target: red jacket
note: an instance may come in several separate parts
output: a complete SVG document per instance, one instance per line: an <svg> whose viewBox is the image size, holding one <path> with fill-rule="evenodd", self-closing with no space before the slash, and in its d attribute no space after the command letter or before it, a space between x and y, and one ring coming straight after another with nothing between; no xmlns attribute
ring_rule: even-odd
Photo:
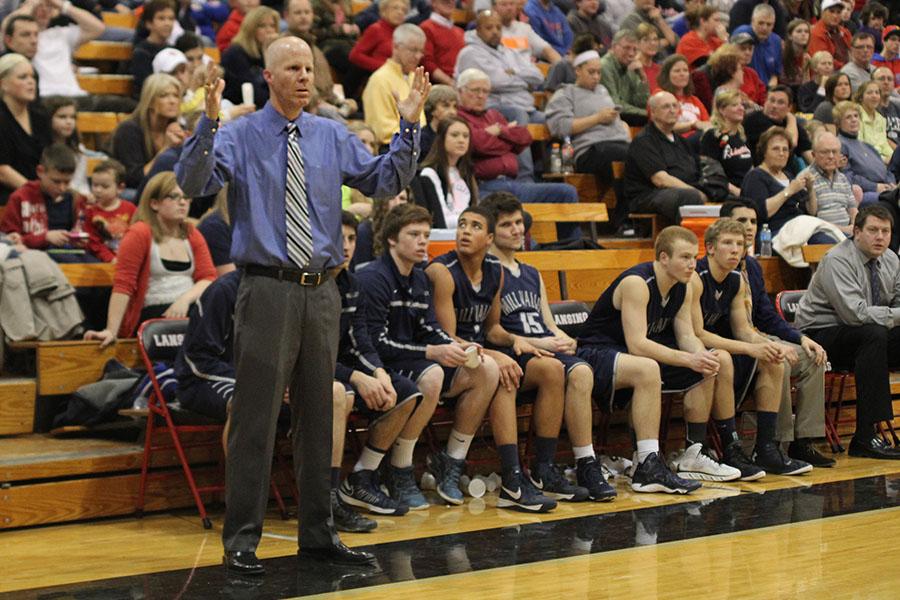
<svg viewBox="0 0 900 600"><path fill-rule="evenodd" d="M708 57L718 48L723 44L723 41L714 35L708 40L704 40L694 29L683 36L677 45L676 52L683 55L687 60L689 65L692 69L696 67L695 63L702 58Z"/></svg>
<svg viewBox="0 0 900 600"><path fill-rule="evenodd" d="M220 28L217 32L215 42L220 51L223 52L230 46L232 40L237 34L244 19L245 15L236 9L231 11L227 20Z"/></svg>
<svg viewBox="0 0 900 600"><path fill-rule="evenodd" d="M764 105L767 95L767 87L766 83L762 81L756 71L752 68L748 66L743 66L743 83L740 89L743 92L753 101L760 105Z"/></svg>
<svg viewBox="0 0 900 600"><path fill-rule="evenodd" d="M455 26L448 28L431 19L427 19L420 26L426 36L426 41L423 60L423 65L428 73L432 74L438 68L449 76L453 77L457 56L465 45L464 32L460 27Z"/></svg>
<svg viewBox="0 0 900 600"><path fill-rule="evenodd" d="M149 285L150 271L150 254L152 241L152 233L149 225L144 222L137 222L132 225L126 233L119 248L118 258L115 268L113 291L129 296L130 300L117 335L121 338L133 337L139 324L140 315ZM216 272L206 243L200 231L189 225L188 239L193 255L194 266L193 277L194 282L204 280L216 280Z"/></svg>
<svg viewBox="0 0 900 600"><path fill-rule="evenodd" d="M131 223L132 218L137 209L135 205L129 202L121 200L118 208L114 210L106 210L97 205L90 205L85 208L85 215L84 230L89 236L87 247L88 251L104 262L110 262L116 258L116 252L120 243Z"/></svg>
<svg viewBox="0 0 900 600"><path fill-rule="evenodd" d="M46 206L46 197L40 187L40 181L34 180L28 182L10 195L0 226L0 231L7 233L15 232L22 235L24 245L33 249L46 249L49 245L45 237L48 230L48 216ZM74 230L78 225L78 218L85 205L85 198L76 194L73 204L72 224Z"/></svg>
<svg viewBox="0 0 900 600"><path fill-rule="evenodd" d="M392 54L392 37L395 27L383 19L379 19L378 21L366 28L362 35L353 47L349 55L349 60L357 66L369 72L373 72L380 68Z"/></svg>
<svg viewBox="0 0 900 600"><path fill-rule="evenodd" d="M832 55L834 62L834 69L837 71L846 64L849 59L849 48L851 44L851 33L844 27L839 25L837 35L839 40L842 40L843 46L839 47L832 35L828 30L823 20L821 20L812 27L807 52L812 56L817 52L823 50L828 52Z"/></svg>
<svg viewBox="0 0 900 600"><path fill-rule="evenodd" d="M501 113L493 109L489 109L479 115L459 107L458 114L469 123L471 134L472 155L474 163L476 178L480 180L491 180L501 176L516 178L518 170L517 155L532 143L532 138L526 126L519 125L511 127ZM496 122L501 128L500 134L496 136L486 132L486 128Z"/></svg>

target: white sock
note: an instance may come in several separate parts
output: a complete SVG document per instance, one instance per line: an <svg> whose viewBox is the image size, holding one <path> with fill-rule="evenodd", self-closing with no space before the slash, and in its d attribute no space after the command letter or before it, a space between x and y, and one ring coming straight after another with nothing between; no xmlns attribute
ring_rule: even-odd
<svg viewBox="0 0 900 600"><path fill-rule="evenodd" d="M646 458L654 452L659 453L659 441L656 439L648 439L646 440L637 440L637 449L636 456L638 464L643 463Z"/></svg>
<svg viewBox="0 0 900 600"><path fill-rule="evenodd" d="M463 434L454 429L452 429L448 438L446 450L449 456L458 460L464 460L466 457L474 435Z"/></svg>
<svg viewBox="0 0 900 600"><path fill-rule="evenodd" d="M385 454L385 453L374 449L367 445L366 445L353 468L353 472L357 472L363 470L368 470L373 471L377 470Z"/></svg>
<svg viewBox="0 0 900 600"><path fill-rule="evenodd" d="M576 461L582 458L596 458L595 453L593 445L587 445L585 446L573 446L573 451L574 457Z"/></svg>
<svg viewBox="0 0 900 600"><path fill-rule="evenodd" d="M391 460L391 465L398 468L406 468L412 466L414 449L418 439L409 440L397 437L392 447Z"/></svg>

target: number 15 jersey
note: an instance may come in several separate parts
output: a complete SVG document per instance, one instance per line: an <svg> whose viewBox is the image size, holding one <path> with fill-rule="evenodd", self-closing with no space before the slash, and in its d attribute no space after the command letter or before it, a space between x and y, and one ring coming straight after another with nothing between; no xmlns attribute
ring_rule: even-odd
<svg viewBox="0 0 900 600"><path fill-rule="evenodd" d="M543 318L541 302L541 276L535 268L526 264L518 263L519 271L518 275L514 274L508 267L504 266L504 283L501 294L501 325L508 333L529 337L547 337L553 335Z"/></svg>

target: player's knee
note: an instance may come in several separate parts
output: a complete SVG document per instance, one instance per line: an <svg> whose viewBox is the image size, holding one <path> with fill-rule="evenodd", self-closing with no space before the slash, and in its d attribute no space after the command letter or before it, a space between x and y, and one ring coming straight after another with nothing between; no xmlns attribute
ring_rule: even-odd
<svg viewBox="0 0 900 600"><path fill-rule="evenodd" d="M565 376L564 367L560 361L549 357L543 357L532 360L528 368L537 368L538 386L547 384L554 385L562 384Z"/></svg>
<svg viewBox="0 0 900 600"><path fill-rule="evenodd" d="M473 376L479 385L490 386L496 387L499 381L499 366L493 357L484 354L480 368L473 370Z"/></svg>
<svg viewBox="0 0 900 600"><path fill-rule="evenodd" d="M765 362L760 365L760 371L766 374L777 381L781 381L784 375L785 364L783 360L778 362Z"/></svg>
<svg viewBox="0 0 900 600"><path fill-rule="evenodd" d="M434 367L427 370L419 379L417 384L424 397L424 402L436 403L440 395L443 386L444 374L443 369L438 367Z"/></svg>
<svg viewBox="0 0 900 600"><path fill-rule="evenodd" d="M580 364L572 368L568 375L567 382L567 390L579 395L589 395L593 388L593 372L586 364Z"/></svg>
<svg viewBox="0 0 900 600"><path fill-rule="evenodd" d="M343 410L346 404L346 391L345 387L342 383L335 381L333 384L332 393L333 403L336 408Z"/></svg>
<svg viewBox="0 0 900 600"><path fill-rule="evenodd" d="M635 365L634 387L661 386L661 373L659 365L656 361L645 357L635 357L637 361Z"/></svg>
<svg viewBox="0 0 900 600"><path fill-rule="evenodd" d="M731 354L727 351L719 349L716 352L719 364L719 375L729 375L733 373L733 362Z"/></svg>

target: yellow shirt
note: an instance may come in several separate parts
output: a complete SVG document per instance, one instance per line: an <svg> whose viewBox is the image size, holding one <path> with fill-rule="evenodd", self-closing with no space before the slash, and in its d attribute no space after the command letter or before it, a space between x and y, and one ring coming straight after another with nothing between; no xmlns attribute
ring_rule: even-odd
<svg viewBox="0 0 900 600"><path fill-rule="evenodd" d="M858 136L859 140L871 144L879 153L883 160L890 160L893 150L889 144L886 132L886 119L876 111L874 117L870 118L864 108L860 113L861 121L860 130Z"/></svg>
<svg viewBox="0 0 900 600"><path fill-rule="evenodd" d="M362 98L365 121L373 130L377 141L381 144L388 144L393 134L399 130L400 117L392 91L396 91L401 99L405 99L410 94L412 73L408 75L403 75L400 64L390 58L372 74L364 90ZM420 119L420 125L426 126L424 112Z"/></svg>

